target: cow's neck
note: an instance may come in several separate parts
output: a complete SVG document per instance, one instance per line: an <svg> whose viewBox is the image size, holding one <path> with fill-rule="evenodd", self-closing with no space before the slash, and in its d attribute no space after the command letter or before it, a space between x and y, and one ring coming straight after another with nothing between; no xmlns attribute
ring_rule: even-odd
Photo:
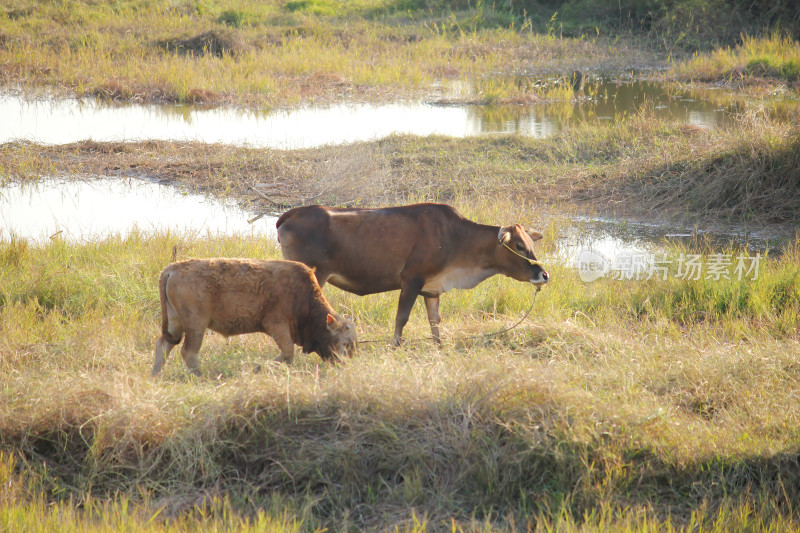
<svg viewBox="0 0 800 533"><path fill-rule="evenodd" d="M484 270L493 271L492 275L499 272L500 262L500 256L497 254L502 250L498 245L498 235L500 230L499 226L486 225L468 221L471 226L462 240L462 242L468 243L464 246L465 258L476 267Z"/></svg>
<svg viewBox="0 0 800 533"><path fill-rule="evenodd" d="M486 279L501 272L496 254L498 250L497 236L499 231L499 226L491 226L465 221L467 224L455 239L459 244L458 249L448 267L435 276L427 280L422 290L423 295L437 296L451 289L471 289Z"/></svg>

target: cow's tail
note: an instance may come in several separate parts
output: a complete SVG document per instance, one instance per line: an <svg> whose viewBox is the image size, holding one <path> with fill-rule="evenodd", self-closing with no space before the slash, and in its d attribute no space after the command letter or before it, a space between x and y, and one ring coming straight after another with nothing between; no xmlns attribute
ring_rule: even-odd
<svg viewBox="0 0 800 533"><path fill-rule="evenodd" d="M159 280L159 291L162 316L162 336L171 344L177 344L181 342L182 334L176 338L169 332L169 323L167 307L169 304L168 298L166 290L168 281L172 273L172 268L167 268L162 273Z"/></svg>

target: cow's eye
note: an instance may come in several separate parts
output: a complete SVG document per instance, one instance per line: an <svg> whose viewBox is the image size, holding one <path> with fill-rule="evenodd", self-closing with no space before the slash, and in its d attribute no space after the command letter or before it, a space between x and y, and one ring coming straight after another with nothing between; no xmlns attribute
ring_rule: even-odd
<svg viewBox="0 0 800 533"><path fill-rule="evenodd" d="M517 244L519 245L516 245L517 250L521 252L525 252L525 249L523 245Z"/></svg>

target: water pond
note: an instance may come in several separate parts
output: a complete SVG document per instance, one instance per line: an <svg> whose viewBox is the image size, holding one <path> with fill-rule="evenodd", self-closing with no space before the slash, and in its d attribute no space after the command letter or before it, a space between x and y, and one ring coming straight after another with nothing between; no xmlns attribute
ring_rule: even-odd
<svg viewBox="0 0 800 533"><path fill-rule="evenodd" d="M383 104L355 103L262 112L227 108L204 108L186 105L147 105L110 103L91 99L79 100L34 99L12 94L0 95L0 143L18 139L26 139L49 144L62 144L88 139L99 141L164 140L182 140L289 149L378 139L392 134L439 135L462 137L498 133L518 133L539 137L551 135L569 123L614 120L636 112L644 105L652 105L656 114L702 127L717 127L741 107L731 95L722 91L693 92L662 83L635 80L621 81L599 78L586 81L580 99L533 105L471 105L446 102L458 100L459 88L449 89L456 98L437 102L399 102Z"/></svg>
<svg viewBox="0 0 800 533"><path fill-rule="evenodd" d="M104 238L113 235L125 236L134 231L150 232L165 231L203 236L230 235L256 235L274 234L274 218L263 218L252 224L247 221L255 216L231 200L221 200L198 194L185 192L173 186L139 179L96 178L85 180L67 180L45 179L35 183L13 183L0 188L0 240L8 240L12 236L42 243L53 236L80 242Z"/></svg>

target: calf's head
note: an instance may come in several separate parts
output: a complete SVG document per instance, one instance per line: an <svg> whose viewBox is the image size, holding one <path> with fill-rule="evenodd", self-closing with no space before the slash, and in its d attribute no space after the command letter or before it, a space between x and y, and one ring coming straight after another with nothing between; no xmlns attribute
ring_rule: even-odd
<svg viewBox="0 0 800 533"><path fill-rule="evenodd" d="M355 323L349 318L328 314L326 320L326 325L325 329L322 333L315 350L326 361L336 361L340 360L344 357L352 357L357 347L357 339Z"/></svg>
<svg viewBox="0 0 800 533"><path fill-rule="evenodd" d="M548 282L549 276L535 256L533 248L533 242L542 239L543 235L539 232L531 230L526 230L519 224L501 227L498 234L498 242L508 256L504 259L506 268L506 275L520 281L529 281L535 285L540 286Z"/></svg>

